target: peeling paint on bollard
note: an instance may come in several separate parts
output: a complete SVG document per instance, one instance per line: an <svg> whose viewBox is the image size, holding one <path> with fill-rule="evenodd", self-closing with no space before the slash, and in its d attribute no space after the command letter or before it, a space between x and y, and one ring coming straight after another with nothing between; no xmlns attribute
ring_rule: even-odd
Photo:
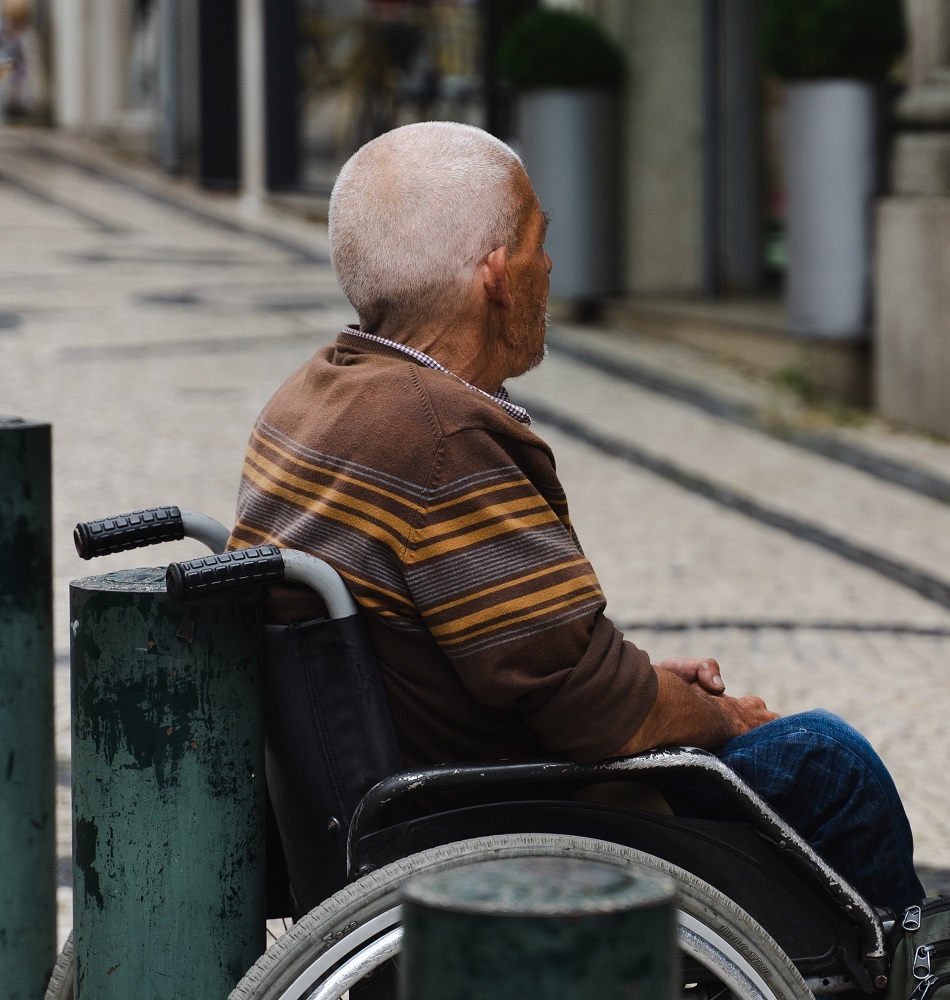
<svg viewBox="0 0 950 1000"><path fill-rule="evenodd" d="M52 583L51 528L51 426L0 416L0 985L4 1000L35 1000L43 996L55 958L56 940L55 827L55 768L53 714Z"/></svg>
<svg viewBox="0 0 950 1000"><path fill-rule="evenodd" d="M132 995L189 996L225 997L264 950L264 788L262 706L262 630L259 592L246 592L183 607L172 605L165 593L164 568L148 568L86 578L71 584L74 865L74 938L77 1000L125 1000Z"/></svg>
<svg viewBox="0 0 950 1000"><path fill-rule="evenodd" d="M410 880L403 893L403 925L402 1000L599 1000L673 1000L676 966L674 886L668 877L637 868L563 857L478 862Z"/></svg>

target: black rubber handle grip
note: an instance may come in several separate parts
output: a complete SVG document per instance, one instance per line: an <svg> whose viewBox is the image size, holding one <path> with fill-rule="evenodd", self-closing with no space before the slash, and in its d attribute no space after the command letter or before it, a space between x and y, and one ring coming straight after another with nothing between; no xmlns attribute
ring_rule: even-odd
<svg viewBox="0 0 950 1000"><path fill-rule="evenodd" d="M284 575L284 566L280 548L274 545L264 545L256 547L236 550L170 564L166 572L166 589L172 600L178 603L196 599L216 592L248 585L282 580Z"/></svg>
<svg viewBox="0 0 950 1000"><path fill-rule="evenodd" d="M185 535L181 512L177 506L163 506L134 511L92 521L77 524L74 530L74 539L77 551L81 558L86 559L163 542L183 539Z"/></svg>

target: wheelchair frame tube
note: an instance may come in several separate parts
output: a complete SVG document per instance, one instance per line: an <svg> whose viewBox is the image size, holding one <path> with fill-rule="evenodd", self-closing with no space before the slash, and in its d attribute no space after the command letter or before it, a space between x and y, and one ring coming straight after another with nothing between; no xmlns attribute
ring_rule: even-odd
<svg viewBox="0 0 950 1000"><path fill-rule="evenodd" d="M198 512L182 509L181 513L182 523L186 537L193 538L204 544L213 552L222 552L225 548L231 532L215 519Z"/></svg>
<svg viewBox="0 0 950 1000"><path fill-rule="evenodd" d="M0 981L5 998L29 1000L43 996L56 957L55 749L53 718L54 691L52 613L51 426L0 416L0 671L0 873Z"/></svg>

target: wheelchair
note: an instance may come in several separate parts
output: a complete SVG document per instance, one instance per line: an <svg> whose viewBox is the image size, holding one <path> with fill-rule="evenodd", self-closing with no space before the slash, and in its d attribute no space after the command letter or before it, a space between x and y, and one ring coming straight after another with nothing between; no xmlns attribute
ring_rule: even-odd
<svg viewBox="0 0 950 1000"><path fill-rule="evenodd" d="M879 912L831 868L762 800L711 753L682 746L589 764L560 760L472 762L403 770L367 628L344 582L328 565L309 555L271 545L225 553L228 530L205 516L164 506L76 526L77 547L84 558L191 535L206 543L216 554L168 566L167 582L173 600L187 601L229 587L287 582L312 589L322 601L322 615L290 625L266 625L266 781L277 835L268 838L268 891L272 916L292 916L293 922L235 987L230 1000L395 1000L401 935L399 896L402 884L412 876L489 859L536 856L594 859L624 868L640 866L670 875L678 892L677 932L682 997L697 1000L803 1000L853 989L871 994L886 986L893 915ZM66 946L46 1000L71 998L71 958ZM715 818L689 794L698 782L726 808L729 821Z"/></svg>

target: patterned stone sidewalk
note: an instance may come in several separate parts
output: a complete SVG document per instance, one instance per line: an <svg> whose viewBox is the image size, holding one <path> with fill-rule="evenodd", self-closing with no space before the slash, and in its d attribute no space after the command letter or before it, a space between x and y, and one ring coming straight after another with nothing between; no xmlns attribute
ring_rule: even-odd
<svg viewBox="0 0 950 1000"><path fill-rule="evenodd" d="M950 691L943 666L950 644L950 445L871 421L843 421L840 413L812 409L775 385L718 359L622 331L555 326L548 362L509 388L536 413L538 432L553 445L579 534L608 595L610 612L633 640L659 658L680 653L717 656L731 692L756 691L783 714L820 705L841 713L869 736L893 771L916 830L919 860L932 889L950 885L950 768ZM353 316L326 263L326 228L274 211L246 220L232 201L112 160L98 148L55 134L6 129L0 147L0 410L54 424L57 684L62 928L69 926L68 582L91 571L71 549L75 521L159 503L177 503L230 522L246 436L259 408L286 375ZM143 563L142 552L102 559L95 573ZM183 542L155 557L156 562L202 554L196 543Z"/></svg>

